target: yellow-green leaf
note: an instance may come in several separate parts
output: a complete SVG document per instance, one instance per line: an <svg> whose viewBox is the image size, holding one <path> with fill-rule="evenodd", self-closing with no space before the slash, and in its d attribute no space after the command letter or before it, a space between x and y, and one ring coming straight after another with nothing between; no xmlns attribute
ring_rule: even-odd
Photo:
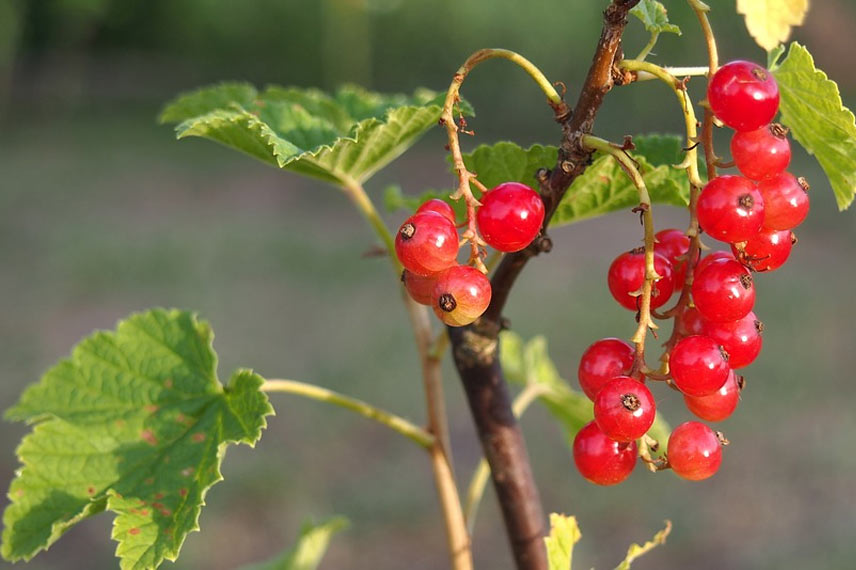
<svg viewBox="0 0 856 570"><path fill-rule="evenodd" d="M761 47L768 51L772 50L779 44L784 42L789 38L792 27L801 25L809 6L809 0L737 0L737 11L745 16L746 25L750 34Z"/></svg>
<svg viewBox="0 0 856 570"><path fill-rule="evenodd" d="M549 570L571 570L572 562L573 547L582 537L575 517L553 513L550 516L551 527L549 536L544 538L548 557Z"/></svg>
<svg viewBox="0 0 856 570"><path fill-rule="evenodd" d="M666 539L671 531L672 525L668 519L665 523L666 526L660 531L649 541L642 545L633 543L629 548L625 558L614 570L629 570L631 563L654 548L665 543Z"/></svg>

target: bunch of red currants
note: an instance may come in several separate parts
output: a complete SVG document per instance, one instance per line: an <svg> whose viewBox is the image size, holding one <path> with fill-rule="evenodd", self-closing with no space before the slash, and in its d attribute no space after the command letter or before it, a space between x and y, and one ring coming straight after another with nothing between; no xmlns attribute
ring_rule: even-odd
<svg viewBox="0 0 856 570"><path fill-rule="evenodd" d="M772 122L778 110L779 94L775 79L766 69L751 62L733 61L719 68L708 84L707 101L718 120L736 131L731 141L732 158L741 175L721 175L709 180L699 195L696 212L699 228L713 238L730 244L731 251L718 251L690 260L691 240L679 230L669 229L657 233L654 249L654 268L659 277L652 290L650 308L656 310L689 283L692 301L679 306L675 317L675 331L667 345L665 380L682 393L687 409L700 419L716 423L729 417L737 406L744 379L734 371L750 364L761 351L763 326L754 313L755 290L752 272L774 271L786 262L796 238L791 230L803 221L809 210L808 184L785 171L792 158L785 128ZM594 420L579 431L574 441L574 460L580 472L587 480L602 485L616 484L627 478L636 465L637 443L653 424L657 405L636 364L637 352L633 345L614 337L596 341L583 353L578 372L580 387L594 403ZM702 480L714 474L721 465L723 436L698 420L677 425L669 439L663 465L685 479ZM643 247L619 255L608 269L608 288L616 300L625 307L637 312L646 266Z"/></svg>
<svg viewBox="0 0 856 570"><path fill-rule="evenodd" d="M402 224L395 238L395 249L398 259L404 267L402 278L407 293L417 302L431 307L442 322L451 326L462 326L472 323L484 313L491 300L491 287L488 278L478 268L457 262L460 244L456 224L455 214L450 204L438 199L431 199L422 204L415 213ZM544 205L538 193L523 183L505 182L483 194L476 215L477 228L484 242L500 252L514 252L526 248L540 233L545 214Z"/></svg>

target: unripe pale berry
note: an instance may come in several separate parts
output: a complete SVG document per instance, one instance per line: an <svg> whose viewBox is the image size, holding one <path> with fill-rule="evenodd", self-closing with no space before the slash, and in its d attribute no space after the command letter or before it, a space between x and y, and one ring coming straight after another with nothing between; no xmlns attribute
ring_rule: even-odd
<svg viewBox="0 0 856 570"><path fill-rule="evenodd" d="M473 322L484 313L490 302L491 296L491 285L487 277L474 267L463 265L458 265L445 270L437 276L437 281L433 293L433 309L438 318L444 323L451 326L463 326Z"/></svg>

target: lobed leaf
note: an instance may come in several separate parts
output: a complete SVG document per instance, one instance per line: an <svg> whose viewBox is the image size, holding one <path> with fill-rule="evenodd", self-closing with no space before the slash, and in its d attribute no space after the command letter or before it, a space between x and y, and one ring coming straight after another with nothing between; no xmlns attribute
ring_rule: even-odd
<svg viewBox="0 0 856 570"><path fill-rule="evenodd" d="M266 425L265 416L274 413L265 395L258 390L264 379L248 370L236 371L225 388L217 379L212 329L189 312L157 309L134 315L119 323L115 332L98 332L76 345L69 359L60 362L25 391L17 405L7 411L6 418L34 423L33 431L23 439L17 453L23 465L8 490L11 503L3 514L2 556L9 560L29 559L52 544L72 525L105 509L116 513L111 536L118 544L116 552L123 570L155 569L164 560L175 560L188 533L198 529L198 518L208 489L222 478L220 467L228 442L254 445Z"/></svg>
<svg viewBox="0 0 856 570"><path fill-rule="evenodd" d="M737 0L737 12L745 16L747 29L758 45L768 51L773 50L777 45L786 41L790 35L792 27L801 25L809 7L809 0Z"/></svg>
<svg viewBox="0 0 856 570"><path fill-rule="evenodd" d="M582 537L575 517L550 513L550 534L544 538L547 551L549 570L571 570L572 564L573 547Z"/></svg>
<svg viewBox="0 0 856 570"><path fill-rule="evenodd" d="M648 541L643 545L633 543L629 548L626 557L614 570L629 570L633 561L645 554L657 546L664 544L671 531L672 526L671 522L667 520L666 525L662 530L656 533L652 540Z"/></svg>
<svg viewBox="0 0 856 570"><path fill-rule="evenodd" d="M315 570L326 552L328 545L334 534L338 533L348 527L349 523L345 517L334 517L318 524L305 523L302 528L297 543L279 556L267 562L244 567L240 570Z"/></svg>
<svg viewBox="0 0 856 570"><path fill-rule="evenodd" d="M856 194L856 120L852 111L844 107L837 84L830 80L824 72L816 68L811 54L800 44L792 42L784 60L771 69L779 85L781 122L789 128L792 135L811 155L815 156L829 179L840 211L846 209L851 205Z"/></svg>
<svg viewBox="0 0 856 570"><path fill-rule="evenodd" d="M630 10L630 13L637 17L643 24L648 32L652 34L669 33L674 33L678 35L682 33L679 27L669 22L665 6L660 2L656 0L641 0L635 7Z"/></svg>

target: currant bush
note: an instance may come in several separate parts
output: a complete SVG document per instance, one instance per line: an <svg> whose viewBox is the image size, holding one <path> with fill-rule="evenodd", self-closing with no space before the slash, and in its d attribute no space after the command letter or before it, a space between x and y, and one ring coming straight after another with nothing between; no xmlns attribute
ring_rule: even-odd
<svg viewBox="0 0 856 570"><path fill-rule="evenodd" d="M544 205L538 193L525 184L514 182L507 182L497 186L483 195L476 217L479 230L483 238L491 247L503 252L514 252L524 249L533 241L540 231L545 215Z"/></svg>
<svg viewBox="0 0 856 570"><path fill-rule="evenodd" d="M408 218L399 229L395 241L395 248L398 259L406 269L415 274L426 276L443 270L455 264L458 251L458 235L454 223L443 215L433 211L423 211Z"/></svg>
<svg viewBox="0 0 856 570"><path fill-rule="evenodd" d="M655 420L656 408L654 399L650 391L642 382L627 376L618 376L606 383L598 393L594 401L594 416L596 424L607 437L618 442L631 442L643 436L649 429Z"/></svg>
<svg viewBox="0 0 856 570"><path fill-rule="evenodd" d="M608 273L608 287L614 299L625 308L635 311L639 310L639 305L641 289L645 279L645 253L643 248L638 248L621 254L611 264ZM674 287L672 264L662 255L654 252L654 268L660 279L655 282L651 298L651 307L656 308L665 304L671 297Z"/></svg>
<svg viewBox="0 0 856 570"><path fill-rule="evenodd" d="M722 461L722 444L718 435L710 428L704 424L696 421L689 421L679 425L673 429L668 442L667 455L669 464L674 472L682 478L695 481L706 479L714 474L719 468Z"/></svg>
<svg viewBox="0 0 856 570"><path fill-rule="evenodd" d="M621 443L607 437L600 429L596 423L592 421L578 431L573 441L573 455L576 466L582 476L590 482L603 486L614 485L624 481L631 473L636 465L637 447L636 442Z"/></svg>
<svg viewBox="0 0 856 570"><path fill-rule="evenodd" d="M594 400L601 388L614 377L626 375L630 372L635 356L635 348L625 341L617 338L606 338L597 341L588 347L581 357L578 369L578 378L580 387L590 399Z"/></svg>
<svg viewBox="0 0 856 570"><path fill-rule="evenodd" d="M761 66L748 61L736 60L725 64L716 71L710 81L707 95L710 106L717 118L730 127L738 131L753 131L771 122L777 113L779 104L779 95L778 86L772 74Z"/></svg>

